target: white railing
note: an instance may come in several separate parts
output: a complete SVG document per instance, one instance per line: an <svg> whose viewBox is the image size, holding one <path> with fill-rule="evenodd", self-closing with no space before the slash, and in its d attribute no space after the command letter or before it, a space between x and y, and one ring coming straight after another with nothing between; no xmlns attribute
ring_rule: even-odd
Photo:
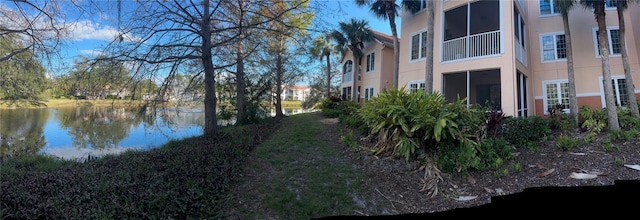
<svg viewBox="0 0 640 220"><path fill-rule="evenodd" d="M351 82L353 79L353 72L348 72L350 73L343 74L343 78L342 81L343 83L347 82Z"/></svg>
<svg viewBox="0 0 640 220"><path fill-rule="evenodd" d="M443 42L442 55L443 61L448 61L468 58L475 57L479 57L498 54L500 53L500 29L495 31L487 32L458 38Z"/></svg>
<svg viewBox="0 0 640 220"><path fill-rule="evenodd" d="M516 59L522 64L526 66L527 64L526 50L520 41L516 39L515 42L515 51Z"/></svg>

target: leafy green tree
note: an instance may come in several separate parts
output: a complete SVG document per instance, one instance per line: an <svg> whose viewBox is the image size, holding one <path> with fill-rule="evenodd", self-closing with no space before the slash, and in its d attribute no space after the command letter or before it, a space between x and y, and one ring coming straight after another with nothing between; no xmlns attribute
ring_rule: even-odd
<svg viewBox="0 0 640 220"><path fill-rule="evenodd" d="M276 117L284 117L282 109L282 93L283 85L289 80L300 74L299 67L303 63L293 58L305 52L307 48L300 47L308 35L306 29L311 23L314 14L307 9L309 1L302 0L282 1L272 0L269 8L265 14L274 18L270 25L269 31L265 32L266 44L266 54L268 57L266 61L271 60L271 62L263 62L263 64L274 63L270 69L275 73L275 105ZM295 8L297 10L289 10ZM287 65L288 63L293 65Z"/></svg>
<svg viewBox="0 0 640 220"><path fill-rule="evenodd" d="M0 62L0 98L11 100L18 100L22 99L33 100L38 100L37 96L42 92L43 92L46 84L45 68L35 59L35 55L29 51L24 51L13 55L4 61ZM3 35L0 39L0 54L9 54L24 47L16 35L7 34L9 35Z"/></svg>
<svg viewBox="0 0 640 220"><path fill-rule="evenodd" d="M330 33L325 33L316 37L313 42L313 45L310 51L312 56L315 58L319 58L321 62L326 59L326 66L327 64L326 73L326 87L325 89L326 93L325 97L327 98L331 97L331 80L332 76L331 61L331 56L337 49L337 45L332 43L332 41Z"/></svg>
<svg viewBox="0 0 640 220"><path fill-rule="evenodd" d="M355 70L352 81L352 94L351 96L353 101L357 101L357 83L358 77L361 73L360 62L363 56L364 43L373 40L373 36L368 23L366 20L358 20L353 18L348 22L339 22L339 29L332 32L332 36L340 46L339 48L342 55L345 53L347 48L353 53Z"/></svg>
<svg viewBox="0 0 640 220"><path fill-rule="evenodd" d="M605 1L601 0L583 0L579 2L588 10L593 10L593 11L598 28L598 35L597 35L601 59L604 82L605 97L608 120L608 126L610 131L620 130L620 128L617 113L617 106L614 100L614 95L610 68L609 57L609 47L607 39L607 35L605 9Z"/></svg>
<svg viewBox="0 0 640 220"><path fill-rule="evenodd" d="M576 87L574 70L573 59L572 46L572 42L570 28L568 19L569 11L573 8L575 4L575 0L554 0L554 8L560 12L563 22L564 31L566 46L567 72L568 71L569 97L569 106L570 112L577 128L581 127L578 125L579 119L578 106L576 92Z"/></svg>
<svg viewBox="0 0 640 220"><path fill-rule="evenodd" d="M101 99L106 98L108 91L121 91L121 89L125 88L125 84L130 78L128 71L121 62L114 59L108 59L103 57L99 57L93 60L86 57L80 56L75 60L74 69L69 74L70 83L73 84L71 93L77 95L82 95L92 99Z"/></svg>
<svg viewBox="0 0 640 220"><path fill-rule="evenodd" d="M626 10L631 2L638 2L638 0L616 0L616 5L619 24L620 47L625 77L626 88L629 102L627 107L629 108L632 114L637 117L640 117L640 113L638 107L637 100L635 94L635 86L633 82L626 45L625 35L626 31L624 15L624 10Z"/></svg>

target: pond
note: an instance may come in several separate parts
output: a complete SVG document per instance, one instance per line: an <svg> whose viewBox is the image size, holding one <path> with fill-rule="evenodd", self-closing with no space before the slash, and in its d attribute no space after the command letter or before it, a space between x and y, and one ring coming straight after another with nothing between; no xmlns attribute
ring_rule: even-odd
<svg viewBox="0 0 640 220"><path fill-rule="evenodd" d="M130 149L137 150L145 150L161 146L171 140L201 135L203 131L204 121L204 112L202 107L160 108L148 110L104 107L68 107L66 108L27 109L0 109L0 159L32 154L46 154L61 158L81 160L90 156L101 156L107 154L117 154ZM284 111L288 115L306 111L296 109ZM219 122L219 124L230 124L227 122Z"/></svg>

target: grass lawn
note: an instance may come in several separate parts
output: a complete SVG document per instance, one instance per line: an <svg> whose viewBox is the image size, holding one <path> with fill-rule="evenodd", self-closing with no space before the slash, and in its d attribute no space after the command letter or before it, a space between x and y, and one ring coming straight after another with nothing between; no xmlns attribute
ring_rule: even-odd
<svg viewBox="0 0 640 220"><path fill-rule="evenodd" d="M234 195L230 195L230 200L254 204L249 207L238 208L236 215L241 219L306 219L331 215L348 214L353 214L353 210L358 209L354 199L364 186L362 182L363 174L358 172L324 134L324 126L320 121L322 116L318 113L296 114L285 119L279 130L274 133L271 137L256 148L253 156L248 164L246 176L252 176L251 180L260 180L257 182L242 180Z"/></svg>

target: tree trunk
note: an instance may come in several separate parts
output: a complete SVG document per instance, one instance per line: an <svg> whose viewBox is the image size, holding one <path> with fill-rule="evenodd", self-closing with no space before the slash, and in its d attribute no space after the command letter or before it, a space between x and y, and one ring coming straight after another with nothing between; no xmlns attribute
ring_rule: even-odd
<svg viewBox="0 0 640 220"><path fill-rule="evenodd" d="M352 101L358 101L357 97L356 97L358 92L356 87L357 85L358 75L359 77L361 69L360 66L360 61L361 57L356 57L354 53L354 67L353 71L352 88L352 92L351 90L352 96Z"/></svg>
<svg viewBox="0 0 640 220"><path fill-rule="evenodd" d="M623 63L623 67L625 76L626 88L629 101L628 107L631 111L632 115L636 117L640 117L640 114L635 93L635 87L633 81L629 63L629 60L626 48L625 36L625 32L626 32L624 15L623 13L624 9L621 4L617 4L617 9L619 25L620 44L621 50L621 55Z"/></svg>
<svg viewBox="0 0 640 220"><path fill-rule="evenodd" d="M245 29L243 28L243 24L245 17L244 11L245 1L238 1L239 22L238 28L239 34L239 39L237 44L236 71L236 105L237 111L236 120L236 124L242 125L247 123L246 96L246 87L244 79L245 74L244 71L244 46Z"/></svg>
<svg viewBox="0 0 640 220"><path fill-rule="evenodd" d="M425 92L429 93L433 92L433 77L434 71L433 73L434 45L434 12L435 14L434 7L434 0L427 0L426 3L427 25L427 29L426 32L427 36L426 43L426 53L425 60L426 64L425 83Z"/></svg>
<svg viewBox="0 0 640 220"><path fill-rule="evenodd" d="M214 69L212 61L211 44L211 35L209 11L209 0L203 0L203 8L204 6L203 19L201 25L202 32L201 30L202 43L201 47L202 53L201 59L203 64L205 76L205 98L204 102L205 119L204 136L213 136L218 132L216 110L217 101L215 91L215 86Z"/></svg>
<svg viewBox="0 0 640 220"><path fill-rule="evenodd" d="M326 97L327 99L331 98L331 69L330 58L330 54L326 54L327 70L326 81L327 79Z"/></svg>
<svg viewBox="0 0 640 220"><path fill-rule="evenodd" d="M237 104L236 102L237 111L236 124L242 125L247 123L246 98L245 92L244 69L244 54L243 49L244 45L242 39L242 33L238 45L236 72L236 94Z"/></svg>
<svg viewBox="0 0 640 220"><path fill-rule="evenodd" d="M394 88L398 88L399 74L399 42L396 25L395 18L396 17L395 10L395 3L392 1L387 1L386 4L387 14L393 38L394 52L394 65L393 86Z"/></svg>
<svg viewBox="0 0 640 220"><path fill-rule="evenodd" d="M279 47L276 51L276 103L275 108L276 114L276 118L280 118L284 117L284 115L282 109L282 99L281 95L282 93L283 77L284 73L282 55L282 50L284 46L284 42L283 44L284 39L282 39L281 38Z"/></svg>
<svg viewBox="0 0 640 220"><path fill-rule="evenodd" d="M568 19L568 12L564 11L562 14L562 18L564 26L565 37L567 53L566 54L567 63L569 94L569 107L571 116L574 120L574 124L579 128L578 107L576 92L576 87L574 70L573 61L572 48L572 44L569 24Z"/></svg>
<svg viewBox="0 0 640 220"><path fill-rule="evenodd" d="M614 100L614 94L612 82L612 78L610 70L609 57L609 51L607 39L607 33L605 17L604 5L604 1L597 3L594 11L596 19L598 26L598 41L600 45L600 49L602 66L603 76L604 80L603 85L604 85L605 93L606 106L608 118L608 126L610 131L620 130L617 114L617 108L616 104Z"/></svg>

